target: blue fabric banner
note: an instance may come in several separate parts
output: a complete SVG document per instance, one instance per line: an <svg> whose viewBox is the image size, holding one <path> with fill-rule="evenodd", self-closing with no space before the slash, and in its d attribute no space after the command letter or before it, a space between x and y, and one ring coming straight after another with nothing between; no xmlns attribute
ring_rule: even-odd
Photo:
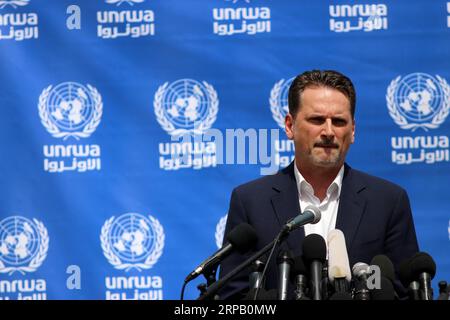
<svg viewBox="0 0 450 320"><path fill-rule="evenodd" d="M438 280L450 280L450 203L449 199L450 153L450 1L438 0L333 1L245 0L0 0L0 145L3 153L0 162L0 299L178 299L185 276L221 246L231 190L239 184L275 172L293 159L293 146L283 132L289 84L296 75L310 69L335 69L351 77L357 90L356 139L346 160L353 167L395 182L406 189L410 197L420 249L432 255L438 267L433 283L436 297ZM196 286L206 280L199 277L187 286L185 298L194 300L199 294Z"/></svg>

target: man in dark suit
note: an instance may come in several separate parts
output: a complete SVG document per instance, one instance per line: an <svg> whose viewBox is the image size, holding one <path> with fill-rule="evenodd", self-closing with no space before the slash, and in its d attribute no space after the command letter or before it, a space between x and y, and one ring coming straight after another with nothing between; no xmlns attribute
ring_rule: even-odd
<svg viewBox="0 0 450 320"><path fill-rule="evenodd" d="M400 263L418 251L418 246L408 197L405 190L390 182L353 169L344 162L349 146L354 142L355 130L355 90L350 79L338 72L313 70L304 73L296 77L289 90L289 112L285 119L285 130L288 138L294 141L295 151L295 161L275 175L261 178L235 188L232 193L225 234L242 222L248 223L254 227L259 237L255 251L245 256L233 254L222 262L220 278L227 274L253 253L272 241L286 222L295 216L308 205L314 205L320 209L322 217L317 225L308 225L292 232L283 244L282 248L291 250L294 256L301 255L302 240L306 235L313 233L321 234L326 241L329 230L340 229L344 234L350 263L350 267L359 262L369 263L375 255L384 254L390 258L397 270ZM248 288L248 272L244 271L233 279L220 293L221 298L240 298ZM269 263L266 279L266 289L277 289L277 266L273 258Z"/></svg>

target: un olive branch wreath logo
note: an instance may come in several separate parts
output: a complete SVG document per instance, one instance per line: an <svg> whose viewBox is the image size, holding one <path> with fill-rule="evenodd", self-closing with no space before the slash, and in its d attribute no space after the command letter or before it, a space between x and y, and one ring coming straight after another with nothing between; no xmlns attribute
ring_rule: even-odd
<svg viewBox="0 0 450 320"><path fill-rule="evenodd" d="M165 240L165 236L163 228L159 221L151 216L147 216L150 220L151 224L156 236L155 239L155 245L152 252L146 259L144 263L123 263L117 255L115 255L111 247L108 237L115 217L113 216L105 222L101 230L100 241L101 239L101 245L104 254L109 263L115 267L116 269L128 271L133 268L137 269L139 272L142 269L148 269L152 268L154 264L158 261L163 252L164 244Z"/></svg>
<svg viewBox="0 0 450 320"><path fill-rule="evenodd" d="M43 125L52 136L56 138L63 138L64 141L71 136L78 140L81 138L86 138L90 136L96 129L100 123L103 109L103 105L101 96L97 89L88 84L87 87L89 89L91 96L94 101L94 109L93 116L90 122L86 124L82 131L78 132L68 132L62 131L55 125L51 119L46 106L48 97L50 92L52 88L52 85L43 90L39 98L38 108L41 121Z"/></svg>

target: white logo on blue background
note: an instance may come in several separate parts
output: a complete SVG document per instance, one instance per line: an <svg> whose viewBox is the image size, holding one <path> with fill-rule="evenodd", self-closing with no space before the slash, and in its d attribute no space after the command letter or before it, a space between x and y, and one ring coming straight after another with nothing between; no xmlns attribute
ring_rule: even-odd
<svg viewBox="0 0 450 320"><path fill-rule="evenodd" d="M140 271L143 269L150 269L159 259L163 252L165 237L164 231L162 226L157 219L151 216L146 217L137 213L126 213L116 218L113 217L106 221L102 228L100 239L103 252L108 261L117 269L127 271L134 268Z"/></svg>
<svg viewBox="0 0 450 320"><path fill-rule="evenodd" d="M181 79L169 84L168 82L158 88L154 98L154 109L157 120L165 131L174 136L181 135L186 133L201 134L212 126L217 117L219 100L218 99L217 93L211 85L204 81L201 83L195 80L189 79Z"/></svg>
<svg viewBox="0 0 450 320"><path fill-rule="evenodd" d="M27 272L34 272L42 264L46 257L49 245L49 239L47 230L41 221L34 219L33 221L21 216L12 216L5 219L0 222L0 273L7 273L11 274L18 271L24 274Z"/></svg>
<svg viewBox="0 0 450 320"><path fill-rule="evenodd" d="M404 129L412 129L412 131L421 128L425 130L438 128L445 120L448 115L450 108L450 87L444 78L437 75L434 77L428 74L422 73L413 73L403 77L399 76L391 82L388 88L386 97L389 113L397 125Z"/></svg>
<svg viewBox="0 0 450 320"><path fill-rule="evenodd" d="M229 216L225 215L219 221L216 227L215 238L217 247L220 249L223 245L224 234L226 226L227 218Z"/></svg>
<svg viewBox="0 0 450 320"><path fill-rule="evenodd" d="M232 1L233 4L238 2L240 0L226 0L224 1L228 2ZM247 3L250 3L250 0L243 0Z"/></svg>
<svg viewBox="0 0 450 320"><path fill-rule="evenodd" d="M288 96L289 88L291 84L295 77L293 77L285 81L284 79L277 82L274 86L271 91L269 100L271 112L274 119L280 127L284 129L285 125L285 116L289 113L288 100Z"/></svg>
<svg viewBox="0 0 450 320"><path fill-rule="evenodd" d="M449 222L448 229L449 241L450 239L450 219Z"/></svg>
<svg viewBox="0 0 450 320"><path fill-rule="evenodd" d="M38 108L41 121L47 131L57 138L62 138L66 139L71 136L77 139L89 137L95 130L99 124L101 119L103 106L102 99L96 88L88 84L87 86L74 82L64 82L52 88L52 85L43 90L39 98Z"/></svg>
<svg viewBox="0 0 450 320"><path fill-rule="evenodd" d="M141 3L145 1L146 0L106 0L106 3L111 4L117 4L117 6L119 6L124 2L125 2L132 6L136 3Z"/></svg>
<svg viewBox="0 0 450 320"><path fill-rule="evenodd" d="M16 9L17 7L22 6L26 6L29 2L31 0L0 0L0 9L2 9L9 5Z"/></svg>

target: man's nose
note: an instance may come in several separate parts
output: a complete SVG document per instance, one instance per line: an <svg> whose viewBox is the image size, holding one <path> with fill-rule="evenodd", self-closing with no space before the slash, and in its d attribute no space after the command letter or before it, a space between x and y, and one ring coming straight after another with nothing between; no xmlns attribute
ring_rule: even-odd
<svg viewBox="0 0 450 320"><path fill-rule="evenodd" d="M326 119L325 123L324 121L324 125L323 129L322 134L328 137L334 137L334 130L333 126L332 121L331 119Z"/></svg>

